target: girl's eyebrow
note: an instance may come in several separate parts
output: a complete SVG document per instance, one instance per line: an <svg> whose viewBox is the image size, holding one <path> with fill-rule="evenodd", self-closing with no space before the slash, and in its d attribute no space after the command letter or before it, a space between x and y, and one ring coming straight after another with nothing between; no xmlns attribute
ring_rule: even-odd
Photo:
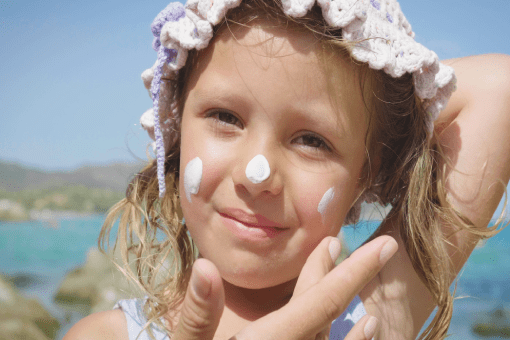
<svg viewBox="0 0 510 340"><path fill-rule="evenodd" d="M210 79L206 79L206 84L196 87L192 90L193 96L196 100L203 101L211 101L221 103L235 104L242 105L249 105L248 100L242 95L237 92L238 88L239 87L233 86L232 82L227 79L225 79L221 76L215 76Z"/></svg>
<svg viewBox="0 0 510 340"><path fill-rule="evenodd" d="M216 108L227 108L234 111L242 111L251 110L253 104L248 100L234 91L228 91L221 86L215 86L214 88L210 87L196 89L192 95L196 106L201 110Z"/></svg>

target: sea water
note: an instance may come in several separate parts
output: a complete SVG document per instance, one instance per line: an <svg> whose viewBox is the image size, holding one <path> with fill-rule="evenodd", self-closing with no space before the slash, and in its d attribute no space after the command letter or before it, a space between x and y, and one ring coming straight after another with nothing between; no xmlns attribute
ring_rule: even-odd
<svg viewBox="0 0 510 340"><path fill-rule="evenodd" d="M14 277L22 294L28 297L35 297L45 306L48 311L58 318L65 329L70 328L69 320L59 306L53 303L53 297L66 273L85 262L87 251L92 247L97 247L97 239L105 216L90 216L92 217L53 221L0 222L0 273ZM492 338L481 338L471 332L471 324L476 321L481 313L488 312L499 306L510 308L510 227L488 240L484 246L475 249L462 271L458 283L456 296L467 297L455 301L452 322L449 330L450 338L471 340ZM377 227L379 222L361 222L354 228L350 226L343 228L343 235L349 249L356 249ZM60 332L58 340L64 335Z"/></svg>

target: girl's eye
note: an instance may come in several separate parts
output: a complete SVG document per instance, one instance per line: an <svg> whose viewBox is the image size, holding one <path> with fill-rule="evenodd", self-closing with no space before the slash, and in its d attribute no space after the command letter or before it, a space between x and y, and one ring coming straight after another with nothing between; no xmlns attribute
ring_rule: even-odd
<svg viewBox="0 0 510 340"><path fill-rule="evenodd" d="M243 127L241 122L236 116L231 113L227 111L214 111L212 112L207 114L208 119L209 118L214 118L217 122L217 123L225 126L229 126L233 125L237 126L242 129Z"/></svg>
<svg viewBox="0 0 510 340"><path fill-rule="evenodd" d="M320 137L316 135L312 134L306 134L308 135L303 135L295 139L294 141L307 147L316 149L320 149L324 151L331 152L332 152L332 150L324 140Z"/></svg>

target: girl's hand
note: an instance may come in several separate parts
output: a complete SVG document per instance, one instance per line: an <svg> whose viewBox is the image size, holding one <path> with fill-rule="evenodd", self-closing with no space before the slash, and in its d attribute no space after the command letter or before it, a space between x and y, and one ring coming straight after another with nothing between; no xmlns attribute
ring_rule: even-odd
<svg viewBox="0 0 510 340"><path fill-rule="evenodd" d="M357 250L347 259L334 268L334 258L338 257L339 247L334 243L330 246L331 242L338 242L329 237L325 238L310 255L298 279L293 296L290 302L280 309L250 324L231 339L237 340L260 339L314 339L318 336L327 337L331 323L344 311L354 297L381 269L387 261L397 251L397 243L392 237L383 236L373 240ZM221 277L215 266L207 259L198 259L194 265L190 282L181 312L181 316L173 340L212 340L222 316L224 304L224 295ZM352 328L345 340L371 339L375 330L370 317L366 315Z"/></svg>

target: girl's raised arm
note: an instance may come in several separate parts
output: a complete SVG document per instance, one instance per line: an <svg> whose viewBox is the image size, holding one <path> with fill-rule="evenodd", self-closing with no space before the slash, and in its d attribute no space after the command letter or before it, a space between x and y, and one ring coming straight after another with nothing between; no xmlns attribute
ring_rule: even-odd
<svg viewBox="0 0 510 340"><path fill-rule="evenodd" d="M500 201L510 177L510 56L491 54L443 61L454 68L458 79L457 90L453 94L446 108L436 122L435 129L438 141L451 164L446 165L446 187L449 199L454 208L472 221L477 228L486 229ZM431 295L414 270L403 243L394 224L389 219L376 234L387 234L393 236L399 244L399 251L388 263L379 274L360 294L365 304L368 313L377 317L381 322L381 326L379 339L408 339L415 338L435 306ZM473 250L478 240L473 234L454 226L445 224L443 230L450 244L448 248L453 267L452 283Z"/></svg>
<svg viewBox="0 0 510 340"><path fill-rule="evenodd" d="M447 187L449 200L458 211L468 218L479 228L487 227L502 197L510 177L510 56L493 54L448 60L443 63L454 67L458 78L457 91L453 94L448 106L441 114L436 125L438 140L445 154L452 164L446 167ZM451 255L455 271L452 281L467 260L478 240L471 237L469 233L461 231L449 238L453 245ZM445 225L445 232L449 234L456 229Z"/></svg>

